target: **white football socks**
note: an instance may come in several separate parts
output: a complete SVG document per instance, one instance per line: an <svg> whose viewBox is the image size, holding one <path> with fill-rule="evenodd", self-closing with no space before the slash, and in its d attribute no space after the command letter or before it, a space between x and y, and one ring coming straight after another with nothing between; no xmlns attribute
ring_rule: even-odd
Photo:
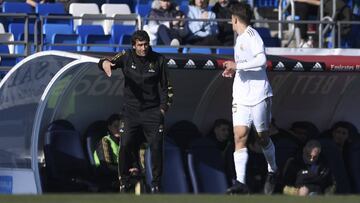
<svg viewBox="0 0 360 203"><path fill-rule="evenodd" d="M277 168L275 156L275 148L273 143L270 138L270 140L267 146L263 148L262 149L263 152L266 160L268 164L268 172L276 172L277 170Z"/></svg>
<svg viewBox="0 0 360 203"><path fill-rule="evenodd" d="M237 181L241 182L241 183L245 184L246 170L246 166L248 159L248 153L247 148L242 148L242 149L235 151L233 155L234 157L234 162L235 166L236 176Z"/></svg>

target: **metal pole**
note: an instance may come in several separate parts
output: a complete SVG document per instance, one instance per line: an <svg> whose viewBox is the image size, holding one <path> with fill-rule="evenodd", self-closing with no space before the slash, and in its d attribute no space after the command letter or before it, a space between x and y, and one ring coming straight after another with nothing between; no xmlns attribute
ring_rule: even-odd
<svg viewBox="0 0 360 203"><path fill-rule="evenodd" d="M34 26L34 42L35 52L38 52L39 51L38 40L39 42L38 35L38 19L35 19Z"/></svg>
<svg viewBox="0 0 360 203"><path fill-rule="evenodd" d="M26 56L28 56L30 52L30 46L28 37L29 31L28 33L29 23L29 16L27 16L29 15L25 16L24 34L25 48L25 52Z"/></svg>
<svg viewBox="0 0 360 203"><path fill-rule="evenodd" d="M279 1L278 10L278 20L281 21L282 20L283 12L282 3L283 5L283 0L281 0ZM281 41L282 39L283 30L282 27L282 23L280 22L278 24L278 37Z"/></svg>
<svg viewBox="0 0 360 203"><path fill-rule="evenodd" d="M341 46L341 28L342 24L341 26L341 21L338 21L337 24L338 29L337 36L338 40L337 41L337 47L340 48Z"/></svg>
<svg viewBox="0 0 360 203"><path fill-rule="evenodd" d="M331 37L332 43L332 48L335 48L335 44L336 32L336 24L334 24L332 31ZM335 19L337 22L336 15L336 0L333 0L332 18L335 23Z"/></svg>
<svg viewBox="0 0 360 203"><path fill-rule="evenodd" d="M40 34L39 32L40 36L40 42L38 46L38 51L42 51L43 49L44 35L43 37L44 33L43 31L44 17L42 16L40 16Z"/></svg>
<svg viewBox="0 0 360 203"><path fill-rule="evenodd" d="M323 24L322 24L324 12L323 4L323 0L320 0L320 21L321 21L319 25L319 43L318 47L321 48L322 48L323 42L323 34L322 32L323 28Z"/></svg>

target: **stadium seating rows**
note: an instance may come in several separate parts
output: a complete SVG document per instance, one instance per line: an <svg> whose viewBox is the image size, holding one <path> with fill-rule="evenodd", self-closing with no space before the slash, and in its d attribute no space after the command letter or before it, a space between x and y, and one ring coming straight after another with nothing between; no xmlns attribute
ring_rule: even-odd
<svg viewBox="0 0 360 203"><path fill-rule="evenodd" d="M69 10L69 15L65 10L64 5L60 3L53 3L37 4L34 10L29 4L17 2L4 2L2 5L2 13L10 13L27 14L29 18L29 25L26 29L24 17L9 17L0 24L0 33L9 33L14 35L8 38L14 40L17 44L8 45L8 49L4 48L0 49L0 53L27 55L41 49L45 50L49 50L53 49L57 50L80 51L101 51L108 52L122 50L124 44L129 41L129 36L133 31L137 29L137 24L138 15L144 19L151 9L151 1L137 0L138 1L120 0L106 1L97 3L71 3ZM278 38L271 37L269 28L257 28L264 41L266 47L279 47L281 43ZM254 1L248 1L254 3L256 7L278 7L278 1L274 0L256 0ZM55 43L72 43L83 44L87 43L112 44L109 49L100 45L95 47L78 45L74 46L67 45L63 46L55 45L51 45ZM196 48L194 49L183 49L196 53L222 53L227 54L230 53L222 50L211 51L210 49ZM86 26L84 25L101 26L102 32L98 32L98 28L92 27L83 33L78 33L78 26ZM188 4L188 0L175 0L181 10L186 11ZM169 51L172 53L178 52L172 48L158 48L158 51L163 52ZM95 34L104 36L91 37L89 41L86 36ZM25 48L26 38L31 45L27 49ZM68 35L60 37L62 40L58 37L54 37L55 34ZM351 42L348 42L343 45L349 47ZM80 38L75 40L76 34ZM352 6L352 1L349 1L349 5ZM27 32L28 38L24 36ZM37 34L42 32L43 36ZM71 39L73 40L64 40L65 38ZM36 46L41 46L37 50ZM105 18L114 18L112 19L103 19ZM66 25L71 27L67 29ZM42 28L40 25L41 20Z"/></svg>
<svg viewBox="0 0 360 203"><path fill-rule="evenodd" d="M74 3L70 5L69 12L73 17L82 17L82 19L74 19L74 22L69 18L54 19L52 15L61 16L69 16L65 12L64 6L59 3L54 3L38 4L34 11L27 3L11 2L4 2L2 9L3 13L25 13L30 15L35 14L42 17L43 21L42 31L43 30L45 46L44 49L64 49L58 46L45 45L47 44L54 43L53 39L53 35L58 34L68 34L72 36L79 33L77 33L77 27L80 25L101 25L103 30L104 34L111 34L112 38L110 41L118 44L122 36L118 33L124 33L125 30L127 35L131 34L136 29L135 25L135 21L123 24L131 24L132 27L125 25L122 26L117 24L114 26L115 21L106 19L107 20L102 19L105 17L114 17L117 15L131 15L131 9L132 10L128 4L102 4L100 10L97 4L93 3ZM14 35L14 40L19 41L19 36L25 33L25 26L24 22L13 21L13 19L9 19L5 24L7 24L3 31L7 30ZM138 2L133 9L142 17L146 17L151 8L151 1L138 1ZM27 32L30 34L34 34L34 23L30 23ZM187 7L188 1L181 0L176 2L183 7ZM87 29L88 34L99 34L96 29ZM23 54L23 48L16 48L16 54ZM86 38L81 34L79 42L84 43ZM70 32L71 29L65 28L68 24L74 31ZM89 50L85 48L79 48L78 50ZM136 16L132 15L132 19L136 19ZM209 51L204 51L202 53L206 53ZM128 3L125 0L124 3Z"/></svg>

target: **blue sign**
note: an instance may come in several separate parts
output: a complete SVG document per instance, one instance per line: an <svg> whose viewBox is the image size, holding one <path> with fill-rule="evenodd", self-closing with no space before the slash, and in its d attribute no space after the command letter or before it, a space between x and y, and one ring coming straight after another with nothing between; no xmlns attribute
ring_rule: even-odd
<svg viewBox="0 0 360 203"><path fill-rule="evenodd" d="M0 194L12 194L13 182L13 177L11 176L0 176Z"/></svg>

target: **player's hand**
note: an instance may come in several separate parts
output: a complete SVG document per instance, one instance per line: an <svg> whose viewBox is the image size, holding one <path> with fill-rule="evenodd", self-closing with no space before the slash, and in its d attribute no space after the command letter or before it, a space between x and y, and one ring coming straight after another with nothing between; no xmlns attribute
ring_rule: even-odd
<svg viewBox="0 0 360 203"><path fill-rule="evenodd" d="M103 69L108 77L111 77L112 71L112 67L113 67L116 65L107 60L106 59L103 63L102 68L103 66Z"/></svg>
<svg viewBox="0 0 360 203"><path fill-rule="evenodd" d="M162 109L160 109L161 114L164 116L165 115L165 111Z"/></svg>
<svg viewBox="0 0 360 203"><path fill-rule="evenodd" d="M232 78L235 73L235 71L233 70L225 69L222 74L222 76L228 78Z"/></svg>
<svg viewBox="0 0 360 203"><path fill-rule="evenodd" d="M229 69L230 70L231 69L235 71L236 67L236 63L233 61L225 61L223 64L223 68L225 69Z"/></svg>
<svg viewBox="0 0 360 203"><path fill-rule="evenodd" d="M222 74L223 77L227 77L229 78L233 77L234 73L235 75L236 63L232 61L225 61L223 64L224 69L225 69Z"/></svg>

